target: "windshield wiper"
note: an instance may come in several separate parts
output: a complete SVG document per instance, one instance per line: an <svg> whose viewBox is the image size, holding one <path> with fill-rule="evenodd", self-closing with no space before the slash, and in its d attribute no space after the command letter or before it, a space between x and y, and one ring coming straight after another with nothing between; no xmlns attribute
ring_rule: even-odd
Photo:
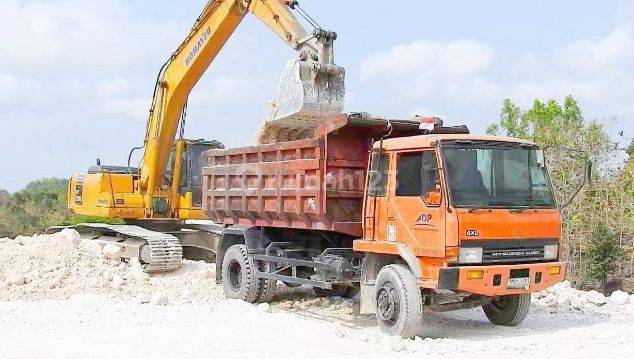
<svg viewBox="0 0 634 359"><path fill-rule="evenodd" d="M478 210L482 209L486 209L487 207L487 205L480 205L476 206L473 206L469 207L468 213L472 213Z"/></svg>
<svg viewBox="0 0 634 359"><path fill-rule="evenodd" d="M520 213L530 207L518 206L512 202L506 201L497 201L489 201L485 204L473 206L469 209L469 213L472 213L480 209L491 208L508 208L512 212Z"/></svg>

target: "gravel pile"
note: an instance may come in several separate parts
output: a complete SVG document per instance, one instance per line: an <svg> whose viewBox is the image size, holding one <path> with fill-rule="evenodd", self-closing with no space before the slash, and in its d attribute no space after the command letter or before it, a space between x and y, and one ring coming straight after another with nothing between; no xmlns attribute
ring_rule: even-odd
<svg viewBox="0 0 634 359"><path fill-rule="evenodd" d="M616 357L631 357L634 353L631 339L634 335L634 296L618 291L608 297L595 291L578 291L565 282L533 295L533 306L526 321L517 327L500 327L489 323L480 308L439 314L426 313L420 337L405 340L381 334L373 317L356 315L353 301L341 298L317 298L310 288L290 288L279 283L273 303L253 305L239 301L225 299L221 286L215 284L215 266L204 262L183 261L182 266L175 272L147 275L136 261L124 262L116 258L115 251L81 238L73 229L56 234L0 240L0 353L1 358L48 357L54 347L59 357L82 358L87 356L96 358L152 356L157 358L227 356L305 356L308 347L315 356L387 356L412 353L434 357L487 357L498 356L567 358L572 351L586 357L601 356L608 351ZM117 345L103 338L117 337ZM34 335L47 340L33 342Z"/></svg>
<svg viewBox="0 0 634 359"><path fill-rule="evenodd" d="M124 300L135 300L142 303L164 304L190 302L202 302L224 298L221 289L215 285L215 266L204 262L183 261L182 266L174 272L149 275L143 271L137 260L123 261L115 256L109 245L102 248L94 242L80 238L76 230L66 229L57 234L28 237L18 237L14 240L4 239L0 240L0 300L20 300L65 299L79 293L105 294L109 297Z"/></svg>
<svg viewBox="0 0 634 359"><path fill-rule="evenodd" d="M616 308L622 307L630 310L634 309L634 296L620 290L613 292L609 297L603 294L594 290L588 291L584 291L573 288L569 281L564 281L538 293L533 293L532 298L534 303L539 306L549 308L549 311L555 311L561 309L571 309L589 313L610 311Z"/></svg>

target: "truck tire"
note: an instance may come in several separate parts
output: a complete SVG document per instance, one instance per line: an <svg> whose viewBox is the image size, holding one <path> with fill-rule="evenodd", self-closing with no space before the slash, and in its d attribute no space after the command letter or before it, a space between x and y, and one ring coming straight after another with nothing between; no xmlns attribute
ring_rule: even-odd
<svg viewBox="0 0 634 359"><path fill-rule="evenodd" d="M483 311L491 323L506 326L515 326L520 324L527 316L530 306L531 298L530 294L519 294L515 295L508 295L495 298L488 304L483 305Z"/></svg>
<svg viewBox="0 0 634 359"><path fill-rule="evenodd" d="M410 270L403 265L395 264L384 266L379 272L376 280L375 291L375 297L377 301L376 316L380 327L383 332L389 335L398 335L404 338L412 338L419 334L422 327L422 320L423 312L421 291L414 276Z"/></svg>
<svg viewBox="0 0 634 359"><path fill-rule="evenodd" d="M261 303L270 302L273 298L274 294L277 284L276 280L269 279L265 279L261 278L259 284L259 291L257 301Z"/></svg>
<svg viewBox="0 0 634 359"><path fill-rule="evenodd" d="M260 281L256 278L255 273L256 267L253 258L249 256L245 245L239 244L229 247L225 253L222 264L222 283L225 294L228 298L243 300L247 302L253 303L257 302L260 295Z"/></svg>

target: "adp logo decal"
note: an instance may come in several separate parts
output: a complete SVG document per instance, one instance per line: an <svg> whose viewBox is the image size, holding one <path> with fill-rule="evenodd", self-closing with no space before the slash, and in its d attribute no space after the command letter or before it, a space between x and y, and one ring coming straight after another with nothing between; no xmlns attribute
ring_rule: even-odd
<svg viewBox="0 0 634 359"><path fill-rule="evenodd" d="M431 214L423 213L424 214L420 214L417 220L413 225L414 228L419 227L427 227L431 226L432 227L436 227L429 221L433 218Z"/></svg>

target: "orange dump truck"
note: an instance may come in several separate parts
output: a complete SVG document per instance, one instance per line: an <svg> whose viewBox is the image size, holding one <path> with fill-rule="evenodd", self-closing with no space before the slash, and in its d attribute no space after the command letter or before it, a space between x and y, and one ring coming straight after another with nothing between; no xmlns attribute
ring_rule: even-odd
<svg viewBox="0 0 634 359"><path fill-rule="evenodd" d="M227 296L252 302L269 301L278 281L290 286L311 285L318 295L359 296L361 314L375 314L384 333L411 337L419 334L424 309L443 311L481 306L491 322L502 325L517 325L526 317L530 303L530 293L542 290L564 279L566 266L559 258L559 243L561 236L561 217L555 202L542 151L535 143L513 138L471 135L465 126L444 127L438 119L389 120L357 114L336 116L323 122L308 139L250 147L207 151L204 156L203 181L203 209L220 227L216 252L217 282L222 283Z"/></svg>

